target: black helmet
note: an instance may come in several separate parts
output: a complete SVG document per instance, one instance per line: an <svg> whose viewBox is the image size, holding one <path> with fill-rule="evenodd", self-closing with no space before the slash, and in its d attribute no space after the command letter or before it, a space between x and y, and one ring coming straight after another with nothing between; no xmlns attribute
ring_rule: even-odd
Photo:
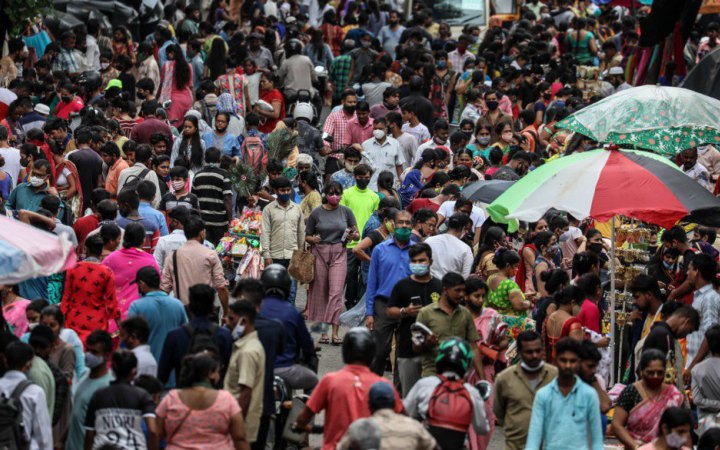
<svg viewBox="0 0 720 450"><path fill-rule="evenodd" d="M369 330L364 327L354 327L345 334L342 345L342 351L343 363L348 364L354 362L362 362L369 366L374 358L375 352L375 342Z"/></svg>
<svg viewBox="0 0 720 450"><path fill-rule="evenodd" d="M458 376L463 377L468 370L473 360L473 351L471 345L465 340L455 337L451 337L443 342L439 345L435 362L437 373L442 373L447 371L451 371L457 374Z"/></svg>
<svg viewBox="0 0 720 450"><path fill-rule="evenodd" d="M291 278L286 268L279 264L271 264L264 269L261 276L261 281L264 289L265 295L274 294L279 295L284 299L288 299L291 289Z"/></svg>
<svg viewBox="0 0 720 450"><path fill-rule="evenodd" d="M102 84L102 79L99 73L95 71L85 71L79 76L78 83L84 86L87 92L91 92L99 88Z"/></svg>

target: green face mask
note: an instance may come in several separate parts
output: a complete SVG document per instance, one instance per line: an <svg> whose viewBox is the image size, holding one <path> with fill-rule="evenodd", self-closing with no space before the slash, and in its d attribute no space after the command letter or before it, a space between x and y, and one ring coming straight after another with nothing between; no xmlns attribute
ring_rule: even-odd
<svg viewBox="0 0 720 450"><path fill-rule="evenodd" d="M411 235L411 230L412 229L403 227L404 228L396 228L394 232L394 236L398 241L403 243L408 242L409 239Z"/></svg>

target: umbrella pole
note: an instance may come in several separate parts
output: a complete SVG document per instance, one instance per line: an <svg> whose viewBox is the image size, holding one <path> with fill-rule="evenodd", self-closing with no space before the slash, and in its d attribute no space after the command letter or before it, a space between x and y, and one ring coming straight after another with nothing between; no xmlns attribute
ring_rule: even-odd
<svg viewBox="0 0 720 450"><path fill-rule="evenodd" d="M611 341L610 345L611 351L611 363L610 386L611 388L615 383L615 366L616 362L615 349L616 310L616 295L615 276L616 272L615 251L616 232L615 227L615 216L611 220L611 238L610 261L610 274L611 278L610 282L611 308L611 318L610 337Z"/></svg>

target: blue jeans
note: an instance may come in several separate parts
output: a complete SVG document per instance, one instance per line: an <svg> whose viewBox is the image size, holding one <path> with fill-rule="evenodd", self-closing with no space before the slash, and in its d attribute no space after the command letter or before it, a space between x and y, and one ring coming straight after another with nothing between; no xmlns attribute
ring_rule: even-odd
<svg viewBox="0 0 720 450"><path fill-rule="evenodd" d="M291 285L290 294L288 298L288 302L294 306L295 304L297 289L297 283L295 279L291 277ZM289 268L290 260L288 259L273 259L273 263L279 264L286 268Z"/></svg>

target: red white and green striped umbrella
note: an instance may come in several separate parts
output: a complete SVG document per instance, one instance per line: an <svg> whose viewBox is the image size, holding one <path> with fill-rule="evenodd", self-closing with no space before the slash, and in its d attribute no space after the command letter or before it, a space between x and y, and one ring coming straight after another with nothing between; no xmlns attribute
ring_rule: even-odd
<svg viewBox="0 0 720 450"><path fill-rule="evenodd" d="M578 218L592 217L597 220L607 220L617 215L622 215L669 228L684 218L696 223L712 226L720 226L720 201L666 158L649 152L641 151L609 149L600 149L574 154L553 161L539 167L517 182L488 207L488 212L495 222L510 223L510 228L517 227L513 219L531 222L537 221L551 208L568 212Z"/></svg>

